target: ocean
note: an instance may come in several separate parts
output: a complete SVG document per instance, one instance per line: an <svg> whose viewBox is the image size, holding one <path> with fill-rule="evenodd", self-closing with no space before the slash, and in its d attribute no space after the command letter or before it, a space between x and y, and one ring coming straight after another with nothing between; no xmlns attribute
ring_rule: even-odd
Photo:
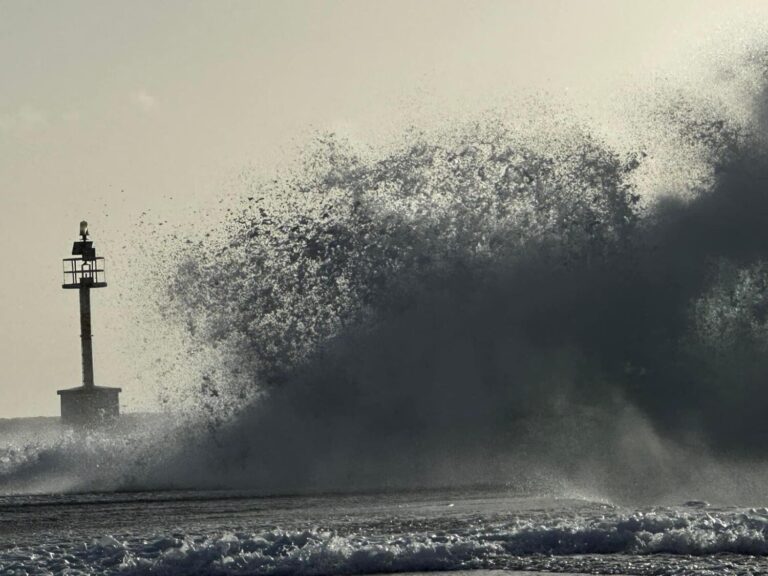
<svg viewBox="0 0 768 576"><path fill-rule="evenodd" d="M0 500L0 574L119 574L252 575L273 574L322 575L504 570L566 573L655 575L768 574L768 508L721 507L697 501L662 507L628 507L580 499L515 493L512 488L476 488L358 494L266 497L237 491L184 491L3 496Z"/></svg>

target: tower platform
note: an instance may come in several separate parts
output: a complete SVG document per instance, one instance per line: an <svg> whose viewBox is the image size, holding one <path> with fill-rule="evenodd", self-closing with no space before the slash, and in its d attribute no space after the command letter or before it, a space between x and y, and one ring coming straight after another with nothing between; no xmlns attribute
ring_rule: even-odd
<svg viewBox="0 0 768 576"><path fill-rule="evenodd" d="M57 394L61 397L61 419L63 423L78 426L97 426L114 422L119 418L119 394L122 388L94 386L89 387L81 386L73 388L57 390Z"/></svg>

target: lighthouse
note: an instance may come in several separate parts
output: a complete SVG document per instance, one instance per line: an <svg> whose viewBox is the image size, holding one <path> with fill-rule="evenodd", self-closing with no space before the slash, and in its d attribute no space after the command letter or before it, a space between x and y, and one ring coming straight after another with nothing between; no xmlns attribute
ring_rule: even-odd
<svg viewBox="0 0 768 576"><path fill-rule="evenodd" d="M105 272L105 258L97 257L93 243L89 238L88 223L84 220L80 225L80 239L74 243L72 250L72 258L63 259L63 289L77 290L79 294L82 372L82 385L74 388L58 390L61 401L61 419L63 423L81 427L95 427L116 422L119 416L119 398L120 388L96 386L94 380L91 322L91 290L107 287Z"/></svg>

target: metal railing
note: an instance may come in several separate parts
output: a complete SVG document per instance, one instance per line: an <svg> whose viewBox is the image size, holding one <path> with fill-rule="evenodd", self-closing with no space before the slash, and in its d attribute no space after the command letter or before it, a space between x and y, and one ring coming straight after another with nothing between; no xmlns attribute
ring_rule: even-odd
<svg viewBox="0 0 768 576"><path fill-rule="evenodd" d="M105 267L105 259L102 257L95 258L86 260L81 258L69 258L63 259L63 282L62 287L66 289L74 289L86 286L96 288L107 287Z"/></svg>

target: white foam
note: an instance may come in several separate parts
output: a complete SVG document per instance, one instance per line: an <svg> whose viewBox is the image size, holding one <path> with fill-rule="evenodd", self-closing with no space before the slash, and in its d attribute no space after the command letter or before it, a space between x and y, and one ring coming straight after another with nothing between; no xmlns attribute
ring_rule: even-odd
<svg viewBox="0 0 768 576"><path fill-rule="evenodd" d="M696 574L717 568L723 574L744 571L767 555L768 514L762 509L706 511L687 508L640 511L628 514L599 507L588 514L566 510L551 514L526 514L492 522L458 521L437 530L380 532L368 529L350 534L323 530L218 531L205 534L150 534L103 535L88 542L43 540L34 545L16 546L0 551L1 573L56 573L69 570L68 574L166 574L277 575L359 574L490 568L566 569L593 570L609 564L620 567L633 557L640 574L678 574L682 562L690 567L685 573Z"/></svg>

